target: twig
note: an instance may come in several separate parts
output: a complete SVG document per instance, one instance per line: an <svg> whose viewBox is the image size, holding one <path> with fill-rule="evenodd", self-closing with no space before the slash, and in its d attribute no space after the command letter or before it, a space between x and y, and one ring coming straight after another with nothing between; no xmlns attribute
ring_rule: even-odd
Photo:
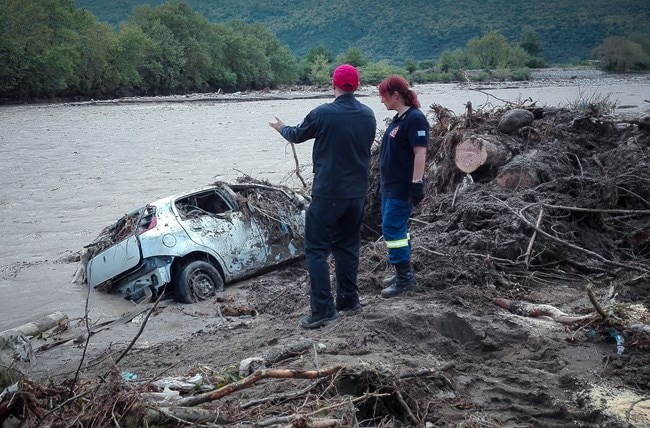
<svg viewBox="0 0 650 428"><path fill-rule="evenodd" d="M641 398L632 403L626 412L626 422L629 422L630 416L633 409L636 405L644 401L646 401L650 400L650 397L644 397L642 398Z"/></svg>
<svg viewBox="0 0 650 428"><path fill-rule="evenodd" d="M309 413L301 415L299 414L295 415L271 418L257 424L257 426L269 426L280 423L287 423L299 418L307 418L324 411L335 409L344 405L366 400L371 397L380 398L392 395L387 393L377 394L365 393L365 394L354 399L336 403L332 405L323 407ZM315 421L310 425L305 425L308 427L317 427L320 425L312 425Z"/></svg>
<svg viewBox="0 0 650 428"><path fill-rule="evenodd" d="M426 225L430 225L431 223L421 220L414 218L409 218L409 221L417 223Z"/></svg>
<svg viewBox="0 0 650 428"><path fill-rule="evenodd" d="M289 393L272 395L268 396L262 398L249 401L239 406L241 409L245 409L261 404L271 401L289 399L295 398L300 396L306 393L316 386L320 381L316 381L308 385L304 388L300 390Z"/></svg>
<svg viewBox="0 0 650 428"><path fill-rule="evenodd" d="M259 310L259 312L263 312L266 307L271 303L275 301L289 290L289 287L285 287L283 291L278 294L270 300L263 305Z"/></svg>
<svg viewBox="0 0 650 428"><path fill-rule="evenodd" d="M597 312L602 318L604 320L606 320L609 316L603 309L596 299L596 298L590 284L588 282L585 287L590 301L595 308Z"/></svg>
<svg viewBox="0 0 650 428"><path fill-rule="evenodd" d="M40 426L40 423L46 419L49 415L57 411L67 405L67 404L85 396L89 394L94 391L89 390L82 393L70 397L56 407L50 410L39 418L36 424L36 426Z"/></svg>
<svg viewBox="0 0 650 428"><path fill-rule="evenodd" d="M316 369L316 370L320 370L318 355L318 344L316 343L313 344L314 357L314 361Z"/></svg>
<svg viewBox="0 0 650 428"><path fill-rule="evenodd" d="M522 215L518 213L503 201L493 196L491 197L501 203L523 221L528 226L535 229L542 235L553 241L569 247L575 250L583 252L607 264L628 269L633 269L642 272L648 272L648 269L638 266L625 264L610 260L593 251L583 248L569 242L560 239L554 236L549 234L533 224Z"/></svg>
<svg viewBox="0 0 650 428"><path fill-rule="evenodd" d="M628 193L636 197L642 201L647 205L650 206L650 201L647 200L640 195L624 187L616 185L617 189L619 189Z"/></svg>
<svg viewBox="0 0 650 428"><path fill-rule="evenodd" d="M300 167L294 143L289 143L291 147L293 153L294 159L296 166L296 174L300 180L304 188L308 187L300 172Z"/></svg>
<svg viewBox="0 0 650 428"><path fill-rule="evenodd" d="M79 377L80 372L84 362L91 335L91 331L88 317L89 311L90 286L89 284L86 297L84 313L84 321L86 329L86 339L84 344L84 348L82 354L79 364L76 370L74 378L70 386L69 397L72 397L74 394L74 389L76 384ZM88 278L88 283L90 284L90 278Z"/></svg>
<svg viewBox="0 0 650 428"><path fill-rule="evenodd" d="M438 374L441 372L446 371L454 367L456 365L452 362L449 362L444 365L438 368L432 369L428 368L419 370L415 372L406 373L399 376L398 378L401 380L417 377L425 377Z"/></svg>
<svg viewBox="0 0 650 428"><path fill-rule="evenodd" d="M579 332L592 324L598 320L594 319L582 325L578 328L576 329L571 338L571 341L574 341L576 336Z"/></svg>
<svg viewBox="0 0 650 428"><path fill-rule="evenodd" d="M467 253L467 256L476 257L483 259L489 259L489 261L494 261L498 263L501 263L512 266L517 266L521 263L508 259L500 258L487 254L475 253Z"/></svg>
<svg viewBox="0 0 650 428"><path fill-rule="evenodd" d="M220 399L230 394L248 387L260 380L267 378L300 379L311 379L329 376L339 372L343 368L339 366L333 367L317 371L300 371L284 369L268 369L258 370L245 378L222 387L214 391L192 397L185 398L178 401L177 406L192 406Z"/></svg>
<svg viewBox="0 0 650 428"><path fill-rule="evenodd" d="M460 188L462 184L463 183L459 183L456 187L455 191L454 192L451 204L451 208L454 208L456 198Z"/></svg>
<svg viewBox="0 0 650 428"><path fill-rule="evenodd" d="M396 383L394 381L393 386L395 389L395 393L399 402L407 413L409 417L415 424L419 426L419 421L412 412L410 408L405 401Z"/></svg>
<svg viewBox="0 0 650 428"><path fill-rule="evenodd" d="M472 90L482 93L486 95L494 98L502 102L507 106L517 105L509 101L505 100L495 96L495 95L489 93L479 89L475 89L471 88L469 89Z"/></svg>
<svg viewBox="0 0 650 428"><path fill-rule="evenodd" d="M115 414L115 409L117 402L114 402L111 411L111 415L116 428L120 428L120 425Z"/></svg>
<svg viewBox="0 0 650 428"><path fill-rule="evenodd" d="M428 252L435 255L446 257L447 255L448 254L441 253L427 248L422 246L418 246L415 248L419 248L423 249Z"/></svg>
<svg viewBox="0 0 650 428"><path fill-rule="evenodd" d="M543 213L544 207L542 206L541 205L540 210L536 224L536 228L532 236L526 251L525 256L525 264L528 269L529 265L529 262L530 256L535 239L537 235L537 230L540 226L543 217Z"/></svg>
<svg viewBox="0 0 650 428"><path fill-rule="evenodd" d="M142 324L138 332L131 342L118 358L116 360L114 364L117 365L120 361L130 350L142 333L146 325L149 318L153 312L156 308L163 296L165 291L166 285L159 294L159 295L152 308L150 309L142 323Z"/></svg>
<svg viewBox="0 0 650 428"><path fill-rule="evenodd" d="M596 209L579 207L575 207L556 205L546 204L542 204L542 206L547 208L554 209L558 209L577 212L599 213L612 214L636 214L643 215L650 214L650 210L630 210L608 209Z"/></svg>

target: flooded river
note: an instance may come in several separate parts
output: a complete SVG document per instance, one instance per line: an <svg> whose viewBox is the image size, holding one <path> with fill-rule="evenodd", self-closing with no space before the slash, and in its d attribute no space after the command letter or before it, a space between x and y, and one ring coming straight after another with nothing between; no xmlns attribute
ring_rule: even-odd
<svg viewBox="0 0 650 428"><path fill-rule="evenodd" d="M292 186L300 185L292 174L295 167L292 151L267 122L277 116L289 124L297 124L309 110L332 98L276 99L259 100L222 101L215 98L194 101L190 98L151 102L117 102L7 106L0 107L0 292L0 331L60 310L73 319L84 314L87 295L92 320L113 317L129 308L131 304L116 297L93 293L71 282L77 264L65 261L94 238L102 228L132 209L163 196L201 187L217 180L233 180L242 174ZM436 102L462 115L466 101L471 101L474 109L502 106L506 101L515 102L529 99L541 106L552 106L605 97L618 103L621 113L637 116L650 111L650 80L644 77L626 78L602 78L589 80L577 79L528 83L518 87L482 87L452 84L415 86L425 111ZM379 128L383 128L385 118L392 116L380 102L375 88L362 88L359 99L375 110ZM304 176L309 177L311 148L310 142L296 146Z"/></svg>

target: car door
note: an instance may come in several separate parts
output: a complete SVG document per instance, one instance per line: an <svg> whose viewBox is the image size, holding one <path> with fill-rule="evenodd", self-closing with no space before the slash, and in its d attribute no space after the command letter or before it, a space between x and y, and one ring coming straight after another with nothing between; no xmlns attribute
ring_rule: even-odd
<svg viewBox="0 0 650 428"><path fill-rule="evenodd" d="M103 283L124 274L137 267L141 260L141 255L138 240L136 236L132 235L122 241L104 250L90 259L87 268L87 282L89 286L94 288Z"/></svg>
<svg viewBox="0 0 650 428"><path fill-rule="evenodd" d="M103 236L89 247L98 252L89 259L86 269L86 280L90 287L96 287L112 279L122 276L138 267L142 259L141 251L137 235L137 221L149 208L143 207L124 216L102 232L109 236ZM96 248L103 248L100 252Z"/></svg>
<svg viewBox="0 0 650 428"><path fill-rule="evenodd" d="M196 194L191 201L196 206L196 210L189 209L187 215L181 217L180 223L194 242L207 247L217 254L222 261L226 275L232 279L248 276L265 267L268 250L267 246L261 235L257 224L250 216L246 216L241 210L232 207L234 202L228 202L219 192L212 190L208 192Z"/></svg>

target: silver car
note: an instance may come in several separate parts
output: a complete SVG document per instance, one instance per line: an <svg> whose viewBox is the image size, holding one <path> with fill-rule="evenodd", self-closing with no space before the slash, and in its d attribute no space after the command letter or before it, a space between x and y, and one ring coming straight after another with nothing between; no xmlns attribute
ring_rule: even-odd
<svg viewBox="0 0 650 428"><path fill-rule="evenodd" d="M157 298L162 292L169 293L178 301L190 303L205 299L222 290L225 284L263 273L282 264L297 260L304 255L304 220L309 197L287 188L254 182L233 184L219 183L197 191L160 199L124 216L101 232L98 238L86 247L80 262L81 279L91 287L110 293L118 293L138 303L146 298Z"/></svg>

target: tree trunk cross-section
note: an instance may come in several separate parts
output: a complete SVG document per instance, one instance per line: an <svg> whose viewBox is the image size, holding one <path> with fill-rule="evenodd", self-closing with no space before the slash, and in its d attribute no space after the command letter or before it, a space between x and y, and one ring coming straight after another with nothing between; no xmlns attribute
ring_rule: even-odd
<svg viewBox="0 0 650 428"><path fill-rule="evenodd" d="M484 136L480 137L472 136L465 139L455 147L455 165L462 171L466 173L470 173L475 171L485 165L492 167L498 167L506 163L510 155L509 151L503 144L489 136Z"/></svg>

